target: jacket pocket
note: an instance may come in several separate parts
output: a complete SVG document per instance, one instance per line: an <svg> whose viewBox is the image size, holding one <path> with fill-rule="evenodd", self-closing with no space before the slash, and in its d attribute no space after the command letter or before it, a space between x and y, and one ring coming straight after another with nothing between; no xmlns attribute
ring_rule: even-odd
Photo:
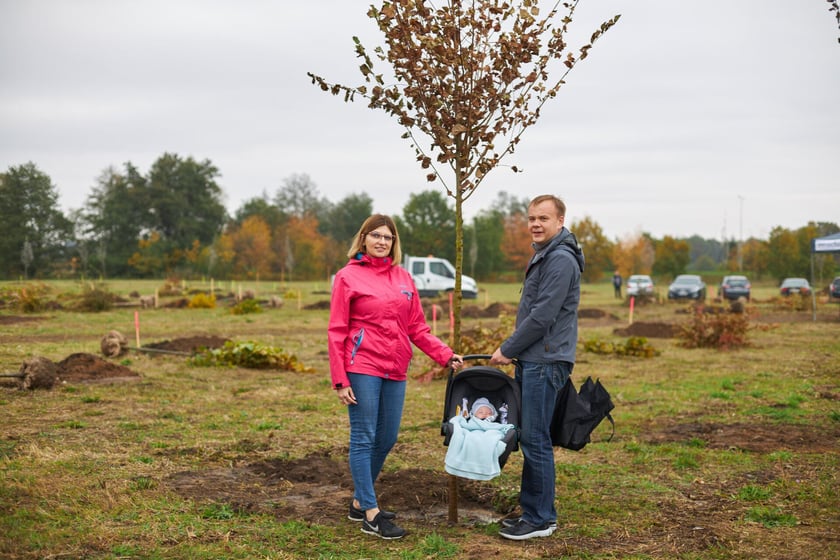
<svg viewBox="0 0 840 560"><path fill-rule="evenodd" d="M364 328L361 328L353 337L353 343L354 343L350 358L350 365L354 364L355 356L361 345L363 341L364 335Z"/></svg>

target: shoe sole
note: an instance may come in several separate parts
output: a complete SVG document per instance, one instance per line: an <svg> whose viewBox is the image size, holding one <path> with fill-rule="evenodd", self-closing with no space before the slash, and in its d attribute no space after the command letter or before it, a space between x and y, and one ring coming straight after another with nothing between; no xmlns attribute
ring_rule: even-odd
<svg viewBox="0 0 840 560"><path fill-rule="evenodd" d="M405 534L394 536L386 536L376 531L367 529L363 524L361 530L362 532L371 535L377 536L383 539L388 540L393 540L401 538L406 535Z"/></svg>
<svg viewBox="0 0 840 560"><path fill-rule="evenodd" d="M541 530L533 531L529 533L521 535L514 535L508 534L502 531L499 532L499 535L505 538L512 540L525 540L533 538L543 537L547 537L551 536L556 529L556 527L551 527Z"/></svg>

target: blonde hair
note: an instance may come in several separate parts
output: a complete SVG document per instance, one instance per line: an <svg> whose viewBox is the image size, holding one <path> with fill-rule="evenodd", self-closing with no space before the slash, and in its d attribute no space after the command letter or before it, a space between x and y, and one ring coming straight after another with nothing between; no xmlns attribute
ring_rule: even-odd
<svg viewBox="0 0 840 560"><path fill-rule="evenodd" d="M353 259L359 252L364 253L364 239L367 234L382 226L387 226L394 238L389 255L392 260L392 265L396 265L400 263L402 258L400 242L395 223L391 217L381 214L374 214L366 219L356 234L346 257Z"/></svg>
<svg viewBox="0 0 840 560"><path fill-rule="evenodd" d="M557 212L558 217L565 217L566 209L565 203L559 198L553 195L541 195L536 197L530 202L528 207L530 208L535 205L539 204L546 201L550 201L555 205Z"/></svg>

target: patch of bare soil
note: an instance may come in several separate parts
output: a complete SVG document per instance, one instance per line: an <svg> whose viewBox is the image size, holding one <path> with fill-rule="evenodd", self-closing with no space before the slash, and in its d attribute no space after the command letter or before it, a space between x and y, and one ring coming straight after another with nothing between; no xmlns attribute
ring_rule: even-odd
<svg viewBox="0 0 840 560"><path fill-rule="evenodd" d="M200 472L187 471L174 474L164 482L182 496L199 501L222 502L239 511L251 513L270 513L282 519L296 519L331 525L344 522L352 496L352 482L345 456L342 462L329 458L326 454L313 454L302 459L292 460L277 459L253 463L228 469L218 469ZM418 469L406 469L398 472L382 474L377 482L377 491L380 501L387 509L397 511L402 519L445 520L448 514L448 474ZM475 481L459 481L459 511L483 511L487 521L494 520L501 516L492 512L492 493Z"/></svg>
<svg viewBox="0 0 840 560"><path fill-rule="evenodd" d="M643 440L649 443L685 442L694 439L703 440L708 448L721 449L738 449L751 452L766 453L782 450L817 452L837 451L840 437L840 428L825 430L810 426L785 425L783 430L778 426L758 424L728 424L689 422L662 427L651 432Z"/></svg>
<svg viewBox="0 0 840 560"><path fill-rule="evenodd" d="M12 315L0 315L0 325L9 325L36 321L40 319L39 317L16 316Z"/></svg>
<svg viewBox="0 0 840 560"><path fill-rule="evenodd" d="M56 372L57 378L60 382L98 382L139 380L141 375L125 366L110 362L92 354L84 353L73 353L58 363Z"/></svg>
<svg viewBox="0 0 840 560"><path fill-rule="evenodd" d="M142 346L142 348L190 353L190 354L199 352L205 349L214 349L221 348L225 343L230 341L230 339L212 335L197 335L193 336L180 338L147 344Z"/></svg>
<svg viewBox="0 0 840 560"><path fill-rule="evenodd" d="M332 458L326 452L295 460L278 459L248 463L230 468L175 473L162 482L181 496L203 503L225 503L242 512L271 514L282 520L302 520L328 525L347 523L346 514L352 495L352 483L344 448ZM721 547L738 550L742 539L741 520L748 505L728 498L745 484L766 484L784 476L782 463L768 470L720 480L696 480L683 494L664 498L658 505L658 520L642 531L621 532L569 540L559 536L534 543L544 558L587 556L600 554L672 557L701 553ZM808 452L837 451L838 428L830 433L788 426L782 431L776 427L750 424L721 425L692 422L651 427L646 441L656 444L701 437L712 448L739 449L763 453L785 449ZM381 506L398 512L401 520L421 522L425 527L448 524L448 474L418 469L406 469L383 474L376 483ZM458 479L458 501L459 521L463 524L490 523L513 513L495 510L493 503L505 503L488 483ZM517 554L516 543L483 539L464 543L460 557L470 560L485 559L488 554L502 558ZM814 546L826 537L815 528L802 527L797 536L801 551ZM757 557L785 559L797 556L768 554L763 549Z"/></svg>
<svg viewBox="0 0 840 560"><path fill-rule="evenodd" d="M679 326L674 324L657 322L636 322L626 327L613 329L613 333L620 336L631 336L653 338L672 338L676 337L679 331Z"/></svg>

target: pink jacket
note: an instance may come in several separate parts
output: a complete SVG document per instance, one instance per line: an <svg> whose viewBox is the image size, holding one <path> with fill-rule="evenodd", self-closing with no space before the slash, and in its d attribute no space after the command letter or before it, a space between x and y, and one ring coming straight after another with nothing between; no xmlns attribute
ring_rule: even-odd
<svg viewBox="0 0 840 560"><path fill-rule="evenodd" d="M431 333L422 310L418 293L408 272L400 266L392 266L390 258L375 259L363 254L350 260L336 275L333 283L328 331L328 344L330 367L333 389L349 386L347 372L372 375L398 381L404 381L413 352L412 343L443 367L455 353L449 347Z"/></svg>

